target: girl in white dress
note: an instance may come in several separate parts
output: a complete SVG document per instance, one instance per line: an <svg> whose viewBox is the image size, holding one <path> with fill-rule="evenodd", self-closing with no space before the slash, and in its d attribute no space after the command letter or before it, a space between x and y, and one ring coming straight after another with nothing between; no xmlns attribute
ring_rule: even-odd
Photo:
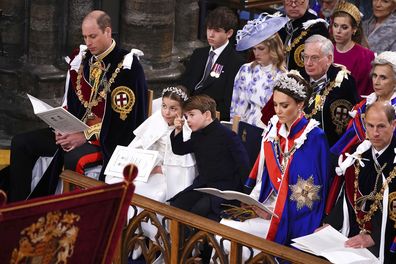
<svg viewBox="0 0 396 264"><path fill-rule="evenodd" d="M128 147L149 150L154 150L158 151L156 165L153 169L149 177L147 182L144 182L135 180L135 193L152 199L161 202L165 202L182 190L191 185L196 175L195 160L194 156L190 154L184 155L175 155L172 151L170 140L170 134L174 129L173 123L176 116L182 116L182 104L188 97L183 87L167 87L162 92L162 100L161 109L155 112L136 129L133 131L135 137ZM141 226L144 234L154 242L157 228L150 223L141 222ZM186 121L183 130L184 140L188 140L191 133ZM113 176L106 176L106 183L113 183L121 181L123 179ZM141 254L141 249L137 248L133 253L133 259L137 258ZM128 215L128 219L132 218L134 214L134 210L129 210ZM137 208L139 214L143 209Z"/></svg>

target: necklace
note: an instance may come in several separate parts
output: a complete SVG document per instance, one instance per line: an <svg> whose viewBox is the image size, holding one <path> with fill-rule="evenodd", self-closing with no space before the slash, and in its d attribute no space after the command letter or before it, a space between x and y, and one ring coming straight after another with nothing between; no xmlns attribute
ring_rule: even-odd
<svg viewBox="0 0 396 264"><path fill-rule="evenodd" d="M274 146L275 151L275 155L279 161L281 156L282 157L282 161L280 163L280 167L282 174L284 174L290 157L292 156L297 149L295 144L294 143L290 150L291 151L286 152L282 151L279 139L277 139L274 141L275 147Z"/></svg>
<svg viewBox="0 0 396 264"><path fill-rule="evenodd" d="M308 119L313 118L311 117L315 116L318 111L322 111L323 106L325 102L327 95L333 90L335 86L335 82L334 81L330 82L328 86L327 85L322 95L317 95L315 96L319 96L320 100L315 100L315 105L315 106L311 113L309 114L305 114L305 118ZM318 101L320 102L316 103Z"/></svg>
<svg viewBox="0 0 396 264"><path fill-rule="evenodd" d="M306 36L308 32L306 31L308 30L303 30L298 37L295 38L292 43L285 48L286 52L290 52L301 40L302 38Z"/></svg>
<svg viewBox="0 0 396 264"><path fill-rule="evenodd" d="M81 89L81 81L83 73L83 64L81 64L79 69L76 84L77 82L76 89L76 93L80 101L84 106L87 110L82 119L83 121L87 121L87 119L91 119L96 118L92 112L92 108L98 105L105 98L107 94L110 90L111 85L113 84L115 79L120 71L123 64L121 61L117 66L110 79L108 82L104 82L104 77L110 65L105 69L103 75L101 74L100 70L97 66L90 74L90 78L94 78L94 84L91 89L91 92L89 100L87 102L84 98ZM99 92L99 86L100 82L104 84L104 88ZM98 81L101 75L102 75L102 81Z"/></svg>
<svg viewBox="0 0 396 264"><path fill-rule="evenodd" d="M357 205L358 201L357 194L359 188L359 184L358 179L360 172L360 165L358 161L354 165L355 169L354 190L354 210L357 222L361 233L370 233L370 231L366 229L366 225L371 219L373 215L378 209L381 205L380 203L383 198L384 193L385 189L388 185L393 179L396 175L396 167L391 171L389 175L386 179L381 188L379 192L375 191L377 190L378 179L382 174L383 169L386 167L386 163L380 168L375 167L377 174L376 182L373 191L368 195L372 197L373 202L370 207L369 211L361 217L359 215L359 211L363 213L363 211Z"/></svg>

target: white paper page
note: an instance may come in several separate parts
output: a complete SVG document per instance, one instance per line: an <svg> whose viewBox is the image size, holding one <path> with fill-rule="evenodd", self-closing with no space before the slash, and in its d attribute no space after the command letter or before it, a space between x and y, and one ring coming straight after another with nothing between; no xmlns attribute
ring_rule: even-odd
<svg viewBox="0 0 396 264"><path fill-rule="evenodd" d="M151 172L154 167L156 159L159 151L136 149L123 146L117 146L111 157L109 162L105 170L105 175L123 178L123 170L125 166L131 163L137 166L138 170L138 174L135 180L146 182L148 179Z"/></svg>
<svg viewBox="0 0 396 264"><path fill-rule="evenodd" d="M292 245L302 250L308 252L325 257L330 261L334 263L377 263L378 259L366 248L361 249L349 248L345 247L344 244L348 239L343 235L331 226L327 226L319 231L306 236L300 237L291 240L296 243Z"/></svg>
<svg viewBox="0 0 396 264"><path fill-rule="evenodd" d="M272 210L271 210L263 204L246 194L239 192L230 190L222 191L215 188L196 188L194 190L211 194L224 199L229 200L237 200L248 205L253 205L258 207L270 214L276 216L274 217L279 217L274 214Z"/></svg>
<svg viewBox="0 0 396 264"><path fill-rule="evenodd" d="M53 109L53 107L35 97L29 94L27 94L28 97L33 107L34 112L35 114L39 113Z"/></svg>
<svg viewBox="0 0 396 264"><path fill-rule="evenodd" d="M90 127L74 116L72 114L62 107L58 107L47 111L36 114L36 115L51 127L60 132L67 134L80 132L84 131Z"/></svg>
<svg viewBox="0 0 396 264"><path fill-rule="evenodd" d="M42 101L28 94L27 95L33 106L34 113L48 125L54 129L62 133L67 134L80 132L84 131L90 127L88 126L69 112L62 107L58 107L54 108Z"/></svg>

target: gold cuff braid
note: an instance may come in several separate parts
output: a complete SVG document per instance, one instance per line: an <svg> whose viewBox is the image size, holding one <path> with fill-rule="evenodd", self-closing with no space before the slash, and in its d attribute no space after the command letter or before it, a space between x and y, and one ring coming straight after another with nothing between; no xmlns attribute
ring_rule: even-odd
<svg viewBox="0 0 396 264"><path fill-rule="evenodd" d="M94 135L98 140L100 132L102 123L98 123L94 125L89 127L88 129L84 131L85 138L88 140L91 140Z"/></svg>

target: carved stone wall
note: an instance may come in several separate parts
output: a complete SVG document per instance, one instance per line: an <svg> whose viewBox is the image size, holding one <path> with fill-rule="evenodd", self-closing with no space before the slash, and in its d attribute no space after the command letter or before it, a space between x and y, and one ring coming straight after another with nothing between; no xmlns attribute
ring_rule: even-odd
<svg viewBox="0 0 396 264"><path fill-rule="evenodd" d="M113 22L120 28L113 28L117 38L124 49L139 48L146 54L141 60L144 69L149 87L155 91L155 96L159 95L160 90L169 84L177 84L184 69L182 62L192 51L196 47L203 44L197 40L198 24L198 0L121 0L117 1L95 0L0 0L0 7L1 12L0 23L0 147L8 145L11 137L17 133L45 126L42 122L37 119L32 112L32 108L26 97L27 92L55 106L60 105L64 89L64 84L66 73L66 65L63 58L84 41L81 36L81 23L84 16L93 9L102 8L114 8L109 13L114 14L115 9L118 15L112 17Z"/></svg>

